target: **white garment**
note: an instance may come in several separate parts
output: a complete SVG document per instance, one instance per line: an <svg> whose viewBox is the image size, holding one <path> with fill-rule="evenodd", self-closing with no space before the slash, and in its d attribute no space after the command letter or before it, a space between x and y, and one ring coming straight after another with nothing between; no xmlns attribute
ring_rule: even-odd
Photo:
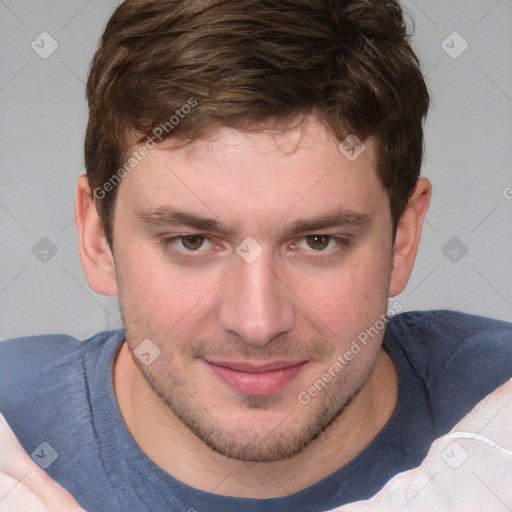
<svg viewBox="0 0 512 512"><path fill-rule="evenodd" d="M481 401L448 434L437 439L432 445L423 463L417 468L396 475L373 498L336 508L332 512L364 512L368 511L391 512L512 512L512 378Z"/></svg>

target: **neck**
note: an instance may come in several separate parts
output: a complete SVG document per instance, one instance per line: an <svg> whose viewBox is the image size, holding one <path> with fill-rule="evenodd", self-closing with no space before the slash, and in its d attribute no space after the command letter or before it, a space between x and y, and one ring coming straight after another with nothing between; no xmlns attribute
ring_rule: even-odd
<svg viewBox="0 0 512 512"><path fill-rule="evenodd" d="M369 444L388 421L396 407L397 377L393 363L385 351L380 352L373 370L360 392L339 418L314 441L300 453L290 459L269 463L250 463L233 460L216 453L203 443L177 418L158 399L136 367L124 342L114 362L113 373L115 396L125 424L141 450L156 464L169 474L188 485L207 492L238 497L247 497L261 499L288 495L306 488L328 476L349 462Z"/></svg>

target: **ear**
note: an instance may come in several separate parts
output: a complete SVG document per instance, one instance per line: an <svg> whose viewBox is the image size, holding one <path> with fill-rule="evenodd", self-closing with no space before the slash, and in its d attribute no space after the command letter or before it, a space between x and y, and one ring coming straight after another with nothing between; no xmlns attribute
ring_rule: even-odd
<svg viewBox="0 0 512 512"><path fill-rule="evenodd" d="M117 284L115 276L115 265L113 255L107 241L102 222L97 212L92 193L86 175L81 175L78 179L76 191L75 210L75 218L78 234L80 260L89 286L96 292L105 295L113 296L118 294Z"/></svg>
<svg viewBox="0 0 512 512"><path fill-rule="evenodd" d="M391 297L395 296L402 292L406 286L412 271L420 240L423 222L429 206L432 190L431 183L425 178L420 178L417 183L409 201L408 205L398 224L393 250L393 259L389 290L388 294Z"/></svg>

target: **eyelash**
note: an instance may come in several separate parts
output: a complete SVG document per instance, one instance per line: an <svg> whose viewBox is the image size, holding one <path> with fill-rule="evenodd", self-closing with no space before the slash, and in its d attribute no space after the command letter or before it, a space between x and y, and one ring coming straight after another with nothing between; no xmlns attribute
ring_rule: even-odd
<svg viewBox="0 0 512 512"><path fill-rule="evenodd" d="M288 247L295 249L298 244L305 240L309 236L324 236L329 238L329 242L334 241L336 245L335 249L314 251L312 248L309 252L307 249L309 259L317 259L326 258L337 253L342 249L351 247L352 243L352 238L350 235L338 236L322 234L303 235L297 242L288 243ZM187 259L197 258L203 256L208 249L190 250L176 248L173 243L189 236L193 236L204 237L206 242L207 241L218 248L220 244L212 242L209 236L196 233L185 233L187 234L176 235L169 237L163 237L160 241L163 248L182 258Z"/></svg>
<svg viewBox="0 0 512 512"><path fill-rule="evenodd" d="M178 241L189 236L193 236L204 237L206 241L212 243L208 236L195 233L186 233L188 234L177 235L170 237L165 237L161 239L161 243L164 249L173 253L183 258L196 258L204 254L205 250L195 250L197 251L176 248L173 244L173 242ZM220 244L213 244L218 246Z"/></svg>
<svg viewBox="0 0 512 512"><path fill-rule="evenodd" d="M351 243L350 236L346 235L342 237L332 235L322 234L312 234L300 238L298 244L290 244L290 246L295 246L306 240L308 236L328 237L328 245L332 242L336 242L336 246L334 249L326 250L320 250L316 251L312 249L306 251L316 258L321 257L322 254L331 254L338 249L338 250L343 247L348 247Z"/></svg>

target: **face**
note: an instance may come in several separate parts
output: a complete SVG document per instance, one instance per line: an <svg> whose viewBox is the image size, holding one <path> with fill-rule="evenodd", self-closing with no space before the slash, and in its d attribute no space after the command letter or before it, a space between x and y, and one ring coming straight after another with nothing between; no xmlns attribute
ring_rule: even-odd
<svg viewBox="0 0 512 512"><path fill-rule="evenodd" d="M179 419L201 440L220 454L240 460L268 462L296 455L334 421L344 421L341 412L363 386L375 362L381 344L382 332L369 341L340 371L332 370L360 333L371 327L386 313L392 254L392 228L388 196L377 177L373 141L366 141L366 150L353 162L338 150L338 144L318 121L311 117L301 129L283 134L238 132L226 129L218 130L214 139L198 141L181 149L154 148L122 182L118 193L114 222L114 252L116 276L128 347L132 353L144 339L159 349L159 356L147 366L134 356L135 363L170 415ZM315 394L307 393L329 369L333 378Z"/></svg>

